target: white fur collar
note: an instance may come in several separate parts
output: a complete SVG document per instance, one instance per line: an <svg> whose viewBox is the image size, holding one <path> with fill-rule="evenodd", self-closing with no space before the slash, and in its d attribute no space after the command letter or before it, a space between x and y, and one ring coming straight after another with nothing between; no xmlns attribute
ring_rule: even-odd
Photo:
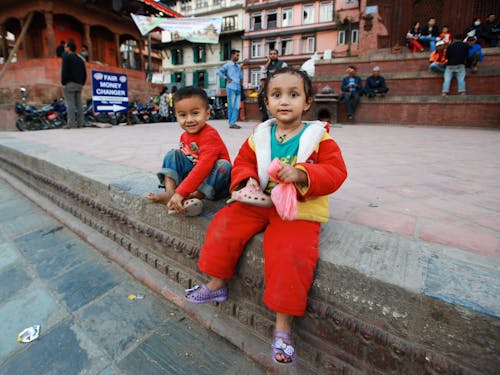
<svg viewBox="0 0 500 375"><path fill-rule="evenodd" d="M253 135L258 171L260 183L263 190L266 188L269 178L267 173L267 169L271 162L271 126L276 123L276 119L270 119L256 126ZM305 162L312 153L326 131L324 122L318 121L307 122L308 125L300 137L299 148L297 158L297 163L301 162Z"/></svg>

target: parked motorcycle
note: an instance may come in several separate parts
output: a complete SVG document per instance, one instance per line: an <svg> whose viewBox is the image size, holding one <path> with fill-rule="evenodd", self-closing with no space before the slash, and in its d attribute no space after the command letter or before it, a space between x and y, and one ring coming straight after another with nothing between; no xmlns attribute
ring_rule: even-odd
<svg viewBox="0 0 500 375"><path fill-rule="evenodd" d="M23 87L20 89L22 96L21 102L16 102L15 107L15 112L20 116L16 120L16 127L21 131L32 130L36 130L41 127L41 122L36 111L35 107L27 104L27 89Z"/></svg>
<svg viewBox="0 0 500 375"><path fill-rule="evenodd" d="M112 125L117 125L121 123L127 123L127 114L124 112L94 112L93 107L93 103L90 98L84 108L84 117L86 126L90 126L94 123L98 122L99 123L108 123Z"/></svg>
<svg viewBox="0 0 500 375"><path fill-rule="evenodd" d="M27 105L27 89L23 87L20 89L22 96L21 102L17 102L15 105L15 110L19 117L16 120L16 127L21 131L41 130L59 128L66 124L65 115L66 109L62 98L58 100L57 99L51 104L46 105L39 109L31 105Z"/></svg>
<svg viewBox="0 0 500 375"><path fill-rule="evenodd" d="M210 119L227 119L227 105L223 101L218 98L214 97L212 97L210 101L209 107L210 109Z"/></svg>
<svg viewBox="0 0 500 375"><path fill-rule="evenodd" d="M130 101L129 103L129 107L127 115L128 117L128 124L132 124L132 125L136 124L143 123L142 116L140 115L137 101Z"/></svg>

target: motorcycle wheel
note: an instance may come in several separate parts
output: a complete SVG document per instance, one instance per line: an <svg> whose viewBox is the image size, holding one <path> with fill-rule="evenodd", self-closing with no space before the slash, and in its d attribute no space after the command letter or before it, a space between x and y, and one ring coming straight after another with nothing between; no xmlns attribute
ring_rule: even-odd
<svg viewBox="0 0 500 375"><path fill-rule="evenodd" d="M27 131L28 129L28 127L24 118L21 117L16 120L16 126L19 131Z"/></svg>

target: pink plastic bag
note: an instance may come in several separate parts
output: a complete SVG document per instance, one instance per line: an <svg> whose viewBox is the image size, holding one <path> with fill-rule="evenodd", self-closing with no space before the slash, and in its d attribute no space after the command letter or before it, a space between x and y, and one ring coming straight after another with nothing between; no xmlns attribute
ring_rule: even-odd
<svg viewBox="0 0 500 375"><path fill-rule="evenodd" d="M276 157L268 167L267 172L272 180L278 182L278 184L271 192L271 199L280 217L284 220L290 221L297 219L297 208L296 189L294 183L286 183L279 180L277 174L282 167L280 160Z"/></svg>

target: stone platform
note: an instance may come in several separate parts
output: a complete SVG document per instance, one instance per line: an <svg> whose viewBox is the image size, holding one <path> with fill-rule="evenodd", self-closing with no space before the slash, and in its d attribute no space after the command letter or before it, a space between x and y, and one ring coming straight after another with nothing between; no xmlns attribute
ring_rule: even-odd
<svg viewBox="0 0 500 375"><path fill-rule="evenodd" d="M322 228L319 262L306 316L296 321L299 357L298 373L339 374L383 373L404 374L440 373L459 374L480 373L493 374L500 365L498 358L500 274L500 212L499 132L488 130L392 127L356 125L333 128L331 132L343 151L349 173L348 181L331 199L331 221ZM136 256L158 271L134 275L273 371L277 371L262 352L262 343L268 346L273 327L273 316L261 301L263 289L261 245L262 237L258 236L250 242L239 265L237 276L230 284L230 301L220 305L194 307L182 301L182 289L204 280L196 267L196 259L210 218L223 202L208 203L204 214L196 219L166 215L164 207L148 203L145 194L158 186L154 175L165 152L176 145L181 130L174 123L102 129L54 130L28 133L0 132L0 165L4 178L21 189L36 192L50 204L79 220L81 228L94 229L115 242L116 250L101 249L133 274L128 256ZM255 123L243 123L242 130L230 130L223 121L214 121L233 157Z"/></svg>

